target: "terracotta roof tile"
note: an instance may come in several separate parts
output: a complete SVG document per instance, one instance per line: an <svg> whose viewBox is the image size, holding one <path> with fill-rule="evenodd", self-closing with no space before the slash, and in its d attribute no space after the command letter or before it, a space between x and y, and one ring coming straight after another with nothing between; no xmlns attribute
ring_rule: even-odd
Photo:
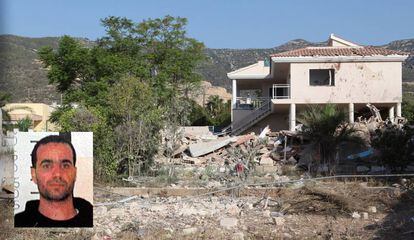
<svg viewBox="0 0 414 240"><path fill-rule="evenodd" d="M381 55L379 56L396 55L410 55L404 52L391 50L387 49L368 46L369 47L309 47L273 54L269 56L274 57L303 57L326 56L376 56Z"/></svg>

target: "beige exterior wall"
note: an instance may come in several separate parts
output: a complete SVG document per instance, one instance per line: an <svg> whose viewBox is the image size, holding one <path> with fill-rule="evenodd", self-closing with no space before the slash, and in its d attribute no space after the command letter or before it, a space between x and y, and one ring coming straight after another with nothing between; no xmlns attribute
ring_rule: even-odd
<svg viewBox="0 0 414 240"><path fill-rule="evenodd" d="M296 103L325 103L329 102L334 103L392 103L401 102L402 98L402 79L401 62L349 62L345 63L292 63L290 68L291 72L291 102ZM309 81L309 69L335 69L335 86L310 86Z"/></svg>

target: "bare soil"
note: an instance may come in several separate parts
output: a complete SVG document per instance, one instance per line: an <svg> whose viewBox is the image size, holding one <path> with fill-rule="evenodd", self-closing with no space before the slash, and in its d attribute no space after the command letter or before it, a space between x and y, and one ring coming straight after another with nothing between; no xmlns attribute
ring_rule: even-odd
<svg viewBox="0 0 414 240"><path fill-rule="evenodd" d="M124 203L105 206L94 206L94 229L87 230L73 229L69 230L61 229L50 230L46 229L13 229L13 200L0 200L1 213L0 224L0 239L161 239L414 239L414 193L412 188L396 187L367 187L367 183L355 182L321 182L303 186L299 188L275 188L264 191L259 188L244 189L236 194L221 194L199 197L143 196ZM95 202L114 202L125 197L101 191L95 191ZM219 222L224 218L236 219L236 226L226 227ZM376 212L371 211L372 206L376 207Z"/></svg>

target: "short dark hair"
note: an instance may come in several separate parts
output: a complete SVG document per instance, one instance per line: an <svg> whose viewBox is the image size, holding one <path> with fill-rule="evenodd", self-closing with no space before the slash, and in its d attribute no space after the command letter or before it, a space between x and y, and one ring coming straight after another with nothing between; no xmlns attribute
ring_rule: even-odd
<svg viewBox="0 0 414 240"><path fill-rule="evenodd" d="M51 135L46 137L45 137L38 141L34 147L31 154L32 167L35 168L36 168L37 156L37 152L38 148L42 145L45 145L49 143L59 143L66 144L71 148L73 156L73 163L75 167L76 165L76 153L72 143L63 137L58 135Z"/></svg>

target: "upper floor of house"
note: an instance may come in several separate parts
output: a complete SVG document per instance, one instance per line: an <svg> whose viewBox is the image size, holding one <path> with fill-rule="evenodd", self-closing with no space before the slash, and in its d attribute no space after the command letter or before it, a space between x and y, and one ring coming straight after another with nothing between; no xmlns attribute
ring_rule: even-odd
<svg viewBox="0 0 414 240"><path fill-rule="evenodd" d="M392 103L401 102L402 96L402 62L408 57L407 53L382 48L359 45L338 37L331 34L328 41L328 45L323 47L308 47L270 55L268 59L234 71L227 74L228 78L233 79L233 107L239 101L260 98L271 98L274 103L302 103L306 104L331 102L332 103Z"/></svg>

